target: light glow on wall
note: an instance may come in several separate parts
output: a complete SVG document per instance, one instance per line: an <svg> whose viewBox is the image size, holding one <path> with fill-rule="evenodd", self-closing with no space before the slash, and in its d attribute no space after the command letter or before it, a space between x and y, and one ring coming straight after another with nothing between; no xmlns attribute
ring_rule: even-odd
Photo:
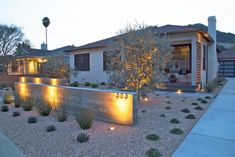
<svg viewBox="0 0 235 157"><path fill-rule="evenodd" d="M41 84L42 82L40 78L34 78L34 81L32 81L36 84Z"/></svg>
<svg viewBox="0 0 235 157"><path fill-rule="evenodd" d="M58 85L59 83L58 79L50 79L50 84L53 85Z"/></svg>
<svg viewBox="0 0 235 157"><path fill-rule="evenodd" d="M46 88L46 92L45 92L44 96L46 100L52 108L53 109L57 109L59 107L60 103L58 95L58 90L59 88L51 86L47 86Z"/></svg>
<svg viewBox="0 0 235 157"><path fill-rule="evenodd" d="M34 61L29 61L28 64L28 69L30 74L35 74L36 72Z"/></svg>
<svg viewBox="0 0 235 157"><path fill-rule="evenodd" d="M21 99L25 100L25 98L29 96L29 91L26 84L22 83L19 83L19 95L21 98Z"/></svg>
<svg viewBox="0 0 235 157"><path fill-rule="evenodd" d="M26 82L26 78L24 77L20 77L19 82L21 82L25 83Z"/></svg>

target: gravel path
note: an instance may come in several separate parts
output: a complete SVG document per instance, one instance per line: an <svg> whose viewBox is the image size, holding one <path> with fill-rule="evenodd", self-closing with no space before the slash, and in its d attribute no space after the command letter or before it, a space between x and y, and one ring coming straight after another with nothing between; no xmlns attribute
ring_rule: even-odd
<svg viewBox="0 0 235 157"><path fill-rule="evenodd" d="M145 151L151 148L157 148L161 151L162 157L169 157L189 132L208 107L212 100L208 100L208 104L203 104L199 103L204 110L195 110L193 105L190 104L193 102L199 102L196 97L187 97L172 95L168 98L167 94L159 95L151 94L149 100L139 105L139 121L137 125L133 126L128 126L116 125L99 121L95 121L91 129L85 131L90 137L89 141L81 144L77 142L76 138L77 134L84 131L80 129L73 116L69 116L68 121L60 123L56 121L53 113L47 117L43 117L38 114L35 108L31 111L27 112L23 111L22 108L14 108L12 105L9 112L0 112L0 130L7 136L29 157L120 157L138 157L145 156ZM188 108L197 118L193 120L185 119L186 113L180 112L184 108ZM159 141L150 141L144 138L145 136L152 133L156 134L161 137ZM180 128L185 132L181 135L175 135L168 132L174 127ZM27 118L33 115L38 118L37 124L31 124L27 123ZM46 133L46 127L51 124L55 125L57 129L55 132ZM12 114L15 110L20 111L21 115L20 117L12 117ZM179 124L171 124L170 121L173 118L177 118L180 122ZM116 127L114 131L109 130L110 126ZM159 117L163 112L167 117ZM171 106L170 110L166 110L166 106Z"/></svg>

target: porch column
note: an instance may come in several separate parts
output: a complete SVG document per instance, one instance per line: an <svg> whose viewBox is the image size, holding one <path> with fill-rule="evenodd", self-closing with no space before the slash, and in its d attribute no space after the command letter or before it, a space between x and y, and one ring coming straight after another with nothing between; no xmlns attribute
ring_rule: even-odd
<svg viewBox="0 0 235 157"><path fill-rule="evenodd" d="M197 69L196 64L197 59L196 56L197 48L196 39L192 39L191 46L191 52L192 50L191 55L191 84L192 86L196 86L196 67Z"/></svg>

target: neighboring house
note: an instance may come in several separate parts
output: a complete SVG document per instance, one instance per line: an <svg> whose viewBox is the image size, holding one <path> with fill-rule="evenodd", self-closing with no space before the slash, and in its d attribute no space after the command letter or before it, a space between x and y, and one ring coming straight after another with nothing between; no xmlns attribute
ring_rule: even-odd
<svg viewBox="0 0 235 157"><path fill-rule="evenodd" d="M215 79L217 75L218 69L218 65L216 49L216 18L213 16L208 18L208 32L198 28L194 28L189 26L185 26L167 25L160 27L152 27L150 28L159 33L168 35L172 43L172 47L174 47L173 58L166 68L166 78L172 73L176 74L178 79L177 83L186 83L192 86L196 86L201 83L204 85L209 81ZM107 64L108 60L106 58L104 53L106 45L110 43L116 37L113 37L98 41L81 46L69 51L70 55L70 69L75 69L80 73L76 76L70 74L70 81L72 82L76 81L83 82L87 81L100 83L101 82L107 82L108 78L107 74L105 71Z"/></svg>
<svg viewBox="0 0 235 157"><path fill-rule="evenodd" d="M42 63L46 62L48 57L58 55L62 55L64 56L64 60L69 64L69 55L65 52L67 51L74 48L74 46L67 46L59 48L52 50L47 50L47 48L45 44L41 44L41 49L31 49L33 48L27 49L22 49L16 56L15 55L13 60L11 60L10 64L8 67L8 75L35 75L39 74L39 69Z"/></svg>
<svg viewBox="0 0 235 157"><path fill-rule="evenodd" d="M219 69L219 75L221 75L227 77L235 77L235 49L232 49L228 50L222 51L218 53Z"/></svg>

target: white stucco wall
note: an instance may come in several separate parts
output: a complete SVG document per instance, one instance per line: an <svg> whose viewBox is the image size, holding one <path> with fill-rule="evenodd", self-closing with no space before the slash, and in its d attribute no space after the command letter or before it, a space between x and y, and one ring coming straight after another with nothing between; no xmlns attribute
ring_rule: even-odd
<svg viewBox="0 0 235 157"><path fill-rule="evenodd" d="M107 82L107 75L105 71L103 71L103 49L86 49L88 50L75 51L72 53L70 53L70 69L74 69L74 55L76 54L80 54L89 53L90 55L90 71L80 71L78 72L78 76L76 77L72 74L70 74L70 82L78 81L79 82L86 82L86 81L90 82L99 83L103 82Z"/></svg>

